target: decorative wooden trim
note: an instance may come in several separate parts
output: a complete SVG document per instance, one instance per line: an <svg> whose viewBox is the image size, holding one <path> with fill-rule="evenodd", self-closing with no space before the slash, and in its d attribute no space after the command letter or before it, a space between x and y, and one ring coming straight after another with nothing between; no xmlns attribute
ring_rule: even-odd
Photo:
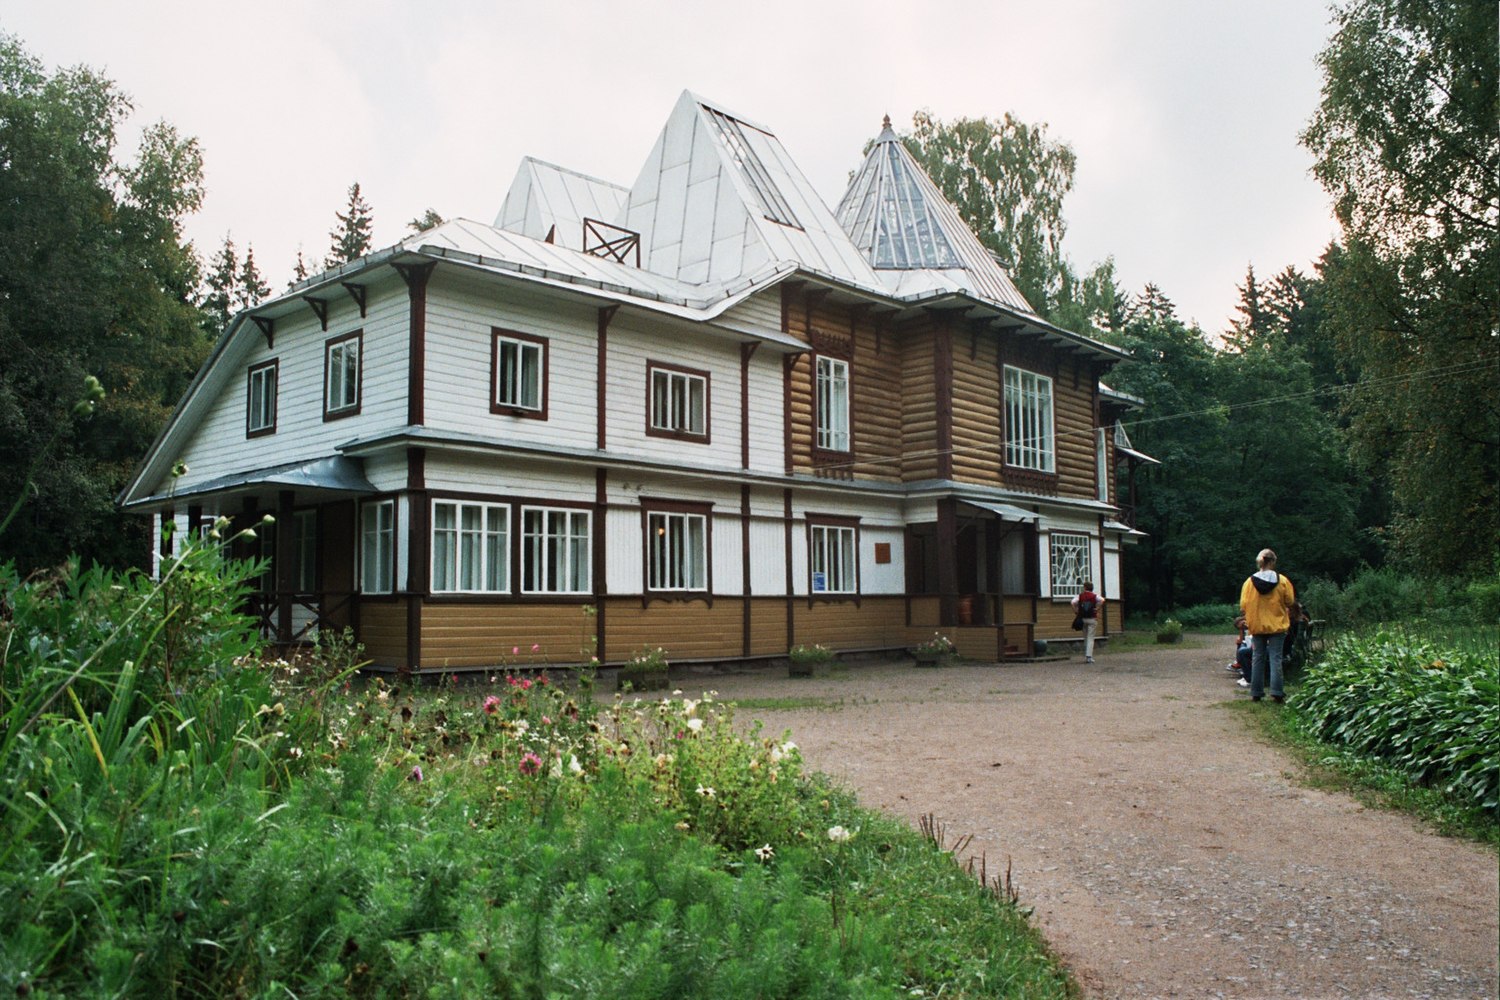
<svg viewBox="0 0 1500 1000"><path fill-rule="evenodd" d="M645 434L650 437L658 437L696 443L711 444L711 418L712 385L710 372L669 363L647 359L645 387ZM701 379L704 387L704 429L702 433L656 428L653 422L653 406L654 400L653 387L654 373L656 369Z"/></svg>
<svg viewBox="0 0 1500 1000"><path fill-rule="evenodd" d="M852 330L847 334L827 331L820 328L808 326L808 340L817 355L825 355L849 362L852 364L854 351L854 335Z"/></svg>
<svg viewBox="0 0 1500 1000"><path fill-rule="evenodd" d="M956 624L958 587L956 549L957 545L957 500L950 496L937 499L937 519L936 542L938 550L938 586L940 606L939 624L946 627Z"/></svg>
<svg viewBox="0 0 1500 1000"><path fill-rule="evenodd" d="M786 354L782 358L783 378L782 395L784 468L785 474L792 475L794 467L791 392L795 365L800 354Z"/></svg>
<svg viewBox="0 0 1500 1000"><path fill-rule="evenodd" d="M752 578L750 554L751 550L751 512L750 489L748 485L742 484L740 491L740 528L742 557L741 568L742 585L741 589L742 603L742 655L748 657L752 654Z"/></svg>
<svg viewBox="0 0 1500 1000"><path fill-rule="evenodd" d="M597 316L596 385L596 448L601 451L607 450L607 413L608 355L607 344L609 327L619 308L618 303L600 307Z"/></svg>
<svg viewBox="0 0 1500 1000"><path fill-rule="evenodd" d="M251 318L260 329L266 340L267 350L274 349L274 334L275 320L272 318L252 315Z"/></svg>
<svg viewBox="0 0 1500 1000"><path fill-rule="evenodd" d="M363 365L365 358L363 347L363 331L362 329L331 338L324 342L323 400L323 421L327 422L355 415L362 411L362 400ZM329 404L328 392L330 377L330 356L335 346L354 339L358 342L354 400L354 404L331 410Z"/></svg>
<svg viewBox="0 0 1500 1000"><path fill-rule="evenodd" d="M361 319L367 318L367 292L365 286L357 283L349 282L340 282L341 286L345 289L358 306Z"/></svg>
<svg viewBox="0 0 1500 1000"><path fill-rule="evenodd" d="M741 344L740 359L740 423L741 457L742 468L746 470L750 469L750 420L749 375L751 359L760 345L760 341L750 341Z"/></svg>
<svg viewBox="0 0 1500 1000"><path fill-rule="evenodd" d="M953 475L953 385L954 373L952 343L952 321L948 313L939 313L939 320L933 336L936 425L937 474L940 479L952 480Z"/></svg>
<svg viewBox="0 0 1500 1000"><path fill-rule="evenodd" d="M425 422L425 322L427 285L436 266L436 261L418 264L392 264L407 286L409 300L408 403L408 425L419 426Z"/></svg>
<svg viewBox="0 0 1500 1000"><path fill-rule="evenodd" d="M713 504L709 502L688 501L642 497L640 503L642 568L641 587L643 608L652 601L689 601L704 600L711 607L713 603ZM700 590L665 590L652 588L650 584L651 542L649 523L651 514L686 514L703 517L705 532L705 587Z"/></svg>
<svg viewBox="0 0 1500 1000"><path fill-rule="evenodd" d="M279 418L279 358L274 358L252 366L247 369L246 424L246 439L273 435L276 431ZM272 370L276 396L272 409L272 418L269 426L252 430L250 424L253 395L252 389L255 374L266 369Z"/></svg>
<svg viewBox="0 0 1500 1000"><path fill-rule="evenodd" d="M308 296L302 296L302 301L310 307L319 320L322 332L326 332L328 328L328 301Z"/></svg>
<svg viewBox="0 0 1500 1000"><path fill-rule="evenodd" d="M640 267L640 233L592 218L586 217L582 220L583 230L582 251L587 254L627 264L632 263L628 258L632 256L634 266Z"/></svg>
<svg viewBox="0 0 1500 1000"><path fill-rule="evenodd" d="M550 394L550 343L549 338L491 326L491 368L489 382L489 409L491 413L544 421L548 419ZM541 361L538 375L540 408L532 409L512 404L502 404L497 401L499 371L499 343L503 339L540 345Z"/></svg>

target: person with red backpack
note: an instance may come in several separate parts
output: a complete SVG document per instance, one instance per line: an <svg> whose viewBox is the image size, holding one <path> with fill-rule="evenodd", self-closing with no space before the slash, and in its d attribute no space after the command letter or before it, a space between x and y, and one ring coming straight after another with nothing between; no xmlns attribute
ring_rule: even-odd
<svg viewBox="0 0 1500 1000"><path fill-rule="evenodd" d="M1093 663L1093 649L1099 608L1105 600L1092 591L1092 581L1084 581L1082 591L1071 599L1071 603L1076 615L1074 627L1082 630L1084 634L1085 650L1085 663Z"/></svg>

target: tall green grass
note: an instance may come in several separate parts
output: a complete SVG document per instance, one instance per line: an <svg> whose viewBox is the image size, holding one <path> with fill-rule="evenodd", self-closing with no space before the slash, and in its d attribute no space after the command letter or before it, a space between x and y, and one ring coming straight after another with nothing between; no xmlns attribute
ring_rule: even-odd
<svg viewBox="0 0 1500 1000"><path fill-rule="evenodd" d="M235 613L258 567L224 563L213 548L191 548L159 581L72 569L27 581L0 570L0 887L0 993L35 996L674 997L1065 997L1074 989L1013 900L960 870L949 854L904 825L859 808L850 795L805 772L794 744L736 727L732 709L709 698L596 703L587 689L567 690L543 680L498 677L488 686L425 691L345 683L353 652L333 644L295 663L265 663L251 621Z"/></svg>

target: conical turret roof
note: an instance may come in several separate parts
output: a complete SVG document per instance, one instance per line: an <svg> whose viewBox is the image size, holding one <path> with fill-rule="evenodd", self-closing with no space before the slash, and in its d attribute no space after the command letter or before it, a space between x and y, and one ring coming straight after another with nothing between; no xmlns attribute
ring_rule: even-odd
<svg viewBox="0 0 1500 1000"><path fill-rule="evenodd" d="M866 260L874 267L884 286L899 296L946 290L967 292L1014 309L1034 314L1033 308L894 133L887 116L881 132L835 212L836 219Z"/></svg>

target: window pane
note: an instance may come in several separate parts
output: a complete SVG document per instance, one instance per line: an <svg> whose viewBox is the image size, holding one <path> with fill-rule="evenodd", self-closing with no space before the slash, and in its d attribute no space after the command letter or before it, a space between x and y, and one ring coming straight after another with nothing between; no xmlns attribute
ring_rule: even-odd
<svg viewBox="0 0 1500 1000"><path fill-rule="evenodd" d="M520 402L523 407L540 410L541 360L541 348L536 345L522 345L522 362L520 374Z"/></svg>

